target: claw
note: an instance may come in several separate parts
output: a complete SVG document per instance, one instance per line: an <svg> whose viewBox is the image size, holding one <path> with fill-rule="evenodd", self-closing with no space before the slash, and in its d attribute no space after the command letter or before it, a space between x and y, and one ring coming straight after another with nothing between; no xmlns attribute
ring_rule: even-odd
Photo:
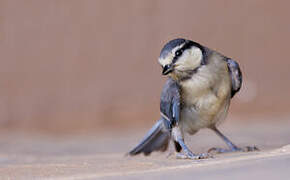
<svg viewBox="0 0 290 180"><path fill-rule="evenodd" d="M213 156L207 153L196 154L192 154L191 152L191 154L177 153L176 156L177 159L189 159L196 160L203 159L212 158Z"/></svg>
<svg viewBox="0 0 290 180"><path fill-rule="evenodd" d="M256 151L260 151L260 149L255 146L246 146L243 150L243 152L247 152Z"/></svg>
<svg viewBox="0 0 290 180"><path fill-rule="evenodd" d="M259 149L255 146L247 146L244 148L240 148L236 147L238 148L228 149L218 148L214 147L209 149L208 152L209 153L215 152L217 154L223 153L236 152L248 152L255 151L259 151Z"/></svg>

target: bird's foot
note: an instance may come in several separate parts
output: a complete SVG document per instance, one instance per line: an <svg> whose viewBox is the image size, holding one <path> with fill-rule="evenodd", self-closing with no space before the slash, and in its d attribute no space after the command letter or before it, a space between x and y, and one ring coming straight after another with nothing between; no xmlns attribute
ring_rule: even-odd
<svg viewBox="0 0 290 180"><path fill-rule="evenodd" d="M260 149L258 147L254 146L247 146L243 148L243 152L247 152L256 151L260 151Z"/></svg>
<svg viewBox="0 0 290 180"><path fill-rule="evenodd" d="M210 148L208 151L208 153L213 153L218 154L223 153L238 152L244 152L259 151L259 149L255 146L247 146L243 148L235 147L231 149L215 148L217 147Z"/></svg>
<svg viewBox="0 0 290 180"><path fill-rule="evenodd" d="M208 153L195 154L191 152L186 152L184 153L177 153L176 156L177 159L191 159L195 160L202 159L213 158L211 157L213 156Z"/></svg>

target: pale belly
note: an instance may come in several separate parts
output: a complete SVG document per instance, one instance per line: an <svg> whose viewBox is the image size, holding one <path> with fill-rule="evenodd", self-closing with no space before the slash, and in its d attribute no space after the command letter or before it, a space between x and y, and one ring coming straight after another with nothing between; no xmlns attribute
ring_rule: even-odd
<svg viewBox="0 0 290 180"><path fill-rule="evenodd" d="M230 95L231 91L231 82L226 63L223 61L217 61L216 64L213 60L212 63L202 68L190 79L186 81L181 82L181 91L182 103L180 121L180 125L184 132L192 134L196 132L200 129L212 126L226 118L231 97Z"/></svg>
<svg viewBox="0 0 290 180"><path fill-rule="evenodd" d="M194 103L185 103L181 110L181 114L180 125L183 130L183 132L188 132L189 134L193 134L202 128L206 128L216 124L224 120L227 114L229 105L230 103L230 96L220 97L215 96L214 94L209 93L205 95L195 99Z"/></svg>

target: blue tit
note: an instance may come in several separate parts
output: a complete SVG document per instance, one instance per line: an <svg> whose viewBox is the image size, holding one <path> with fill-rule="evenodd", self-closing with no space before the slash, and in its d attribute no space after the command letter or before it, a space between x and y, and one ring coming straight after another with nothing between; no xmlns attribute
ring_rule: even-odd
<svg viewBox="0 0 290 180"><path fill-rule="evenodd" d="M190 40L182 39L175 39L168 42L162 49L158 61L162 68L162 74L168 77L161 94L160 103L160 118L138 145L129 152L129 155L136 155L140 153L147 155L154 151L165 151L168 147L170 141L173 141L177 154L177 158L192 159L200 159L209 157L209 153L197 154L193 153L187 146L184 141L184 132L192 135L204 128L208 128L214 131L218 136L222 138L229 147L229 149L215 148L211 148L208 152L216 151L217 153L239 151L246 151L259 150L255 147L240 148L233 143L217 129L217 125L226 118L231 100L240 89L242 85L242 74L238 63L232 59L227 57L216 51L210 49L200 44Z"/></svg>

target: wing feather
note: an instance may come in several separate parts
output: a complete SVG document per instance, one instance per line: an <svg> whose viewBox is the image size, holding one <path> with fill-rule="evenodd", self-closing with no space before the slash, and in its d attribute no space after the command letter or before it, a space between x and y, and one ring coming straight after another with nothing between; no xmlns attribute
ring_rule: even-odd
<svg viewBox="0 0 290 180"><path fill-rule="evenodd" d="M239 64L235 61L229 58L229 59L226 60L227 62L228 67L231 79L232 84L231 91L231 97L233 98L235 94L239 91L242 85L242 73L240 69Z"/></svg>
<svg viewBox="0 0 290 180"><path fill-rule="evenodd" d="M169 78L165 84L162 91L160 103L160 110L163 117L165 115L170 122L171 126L178 124L180 117L180 87L177 82L176 82L170 78Z"/></svg>

